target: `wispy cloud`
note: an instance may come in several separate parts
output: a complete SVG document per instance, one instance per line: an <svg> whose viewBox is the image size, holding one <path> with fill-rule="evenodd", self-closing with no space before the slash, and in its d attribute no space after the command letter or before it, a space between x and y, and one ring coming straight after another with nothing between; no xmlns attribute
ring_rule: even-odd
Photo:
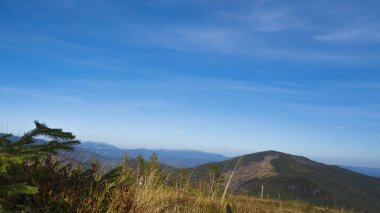
<svg viewBox="0 0 380 213"><path fill-rule="evenodd" d="M360 41L359 46L370 41L380 41L378 29L373 27L344 30L328 33L336 29L349 29L355 26L349 24L330 13L325 13L326 17L318 19L312 16L324 8L324 4L309 5L305 4L284 4L272 1L258 1L254 3L244 2L245 7L238 6L226 7L215 6L211 14L213 18L202 17L202 22L185 22L178 25L172 23L153 25L146 24L138 27L135 38L142 43L162 48L186 52L239 55L259 59L266 59L280 61L317 62L327 62L341 65L346 64L374 64L379 59L380 55L360 48L355 51L343 51L332 46L324 44L322 47L320 41ZM334 25L325 21L331 18L338 24ZM331 5L333 11L337 6ZM317 7L312 9L311 5Z"/></svg>
<svg viewBox="0 0 380 213"><path fill-rule="evenodd" d="M0 31L0 48L21 52L28 54L33 53L34 56L76 65L84 67L90 67L98 69L117 71L123 69L125 60L120 60L114 57L109 57L102 54L103 49L97 47L71 42L54 36L39 34L32 34L24 35L19 33L15 33L7 31Z"/></svg>
<svg viewBox="0 0 380 213"><path fill-rule="evenodd" d="M341 130L350 129L350 127L348 126L336 126L333 128Z"/></svg>
<svg viewBox="0 0 380 213"><path fill-rule="evenodd" d="M374 27L366 28L362 28L345 30L341 30L326 34L317 36L315 37L317 40L331 42L366 42L364 43L373 42L380 42L380 28L375 26Z"/></svg>
<svg viewBox="0 0 380 213"><path fill-rule="evenodd" d="M17 47L23 47L32 48L36 50L44 50L46 51L55 48L64 48L73 50L77 51L79 50L92 51L96 51L99 49L97 48L86 45L73 42L60 38L50 35L38 33L29 33L31 32L23 33L15 32L11 31L1 30L0 33L0 43L4 43Z"/></svg>
<svg viewBox="0 0 380 213"><path fill-rule="evenodd" d="M203 27L168 27L161 29L156 29L154 33L146 33L145 30L147 30L142 28L138 39L144 42L168 49L172 49L182 51L198 52L209 51L214 52L225 53L240 52L238 44L240 45L237 41L239 36L239 32L230 31L226 29L207 26Z"/></svg>
<svg viewBox="0 0 380 213"><path fill-rule="evenodd" d="M142 30L138 39L143 43L156 46L163 48L179 51L201 53L218 53L232 55L241 55L245 57L250 57L267 59L279 61L293 61L316 62L344 62L349 64L377 60L377 56L369 55L371 56L349 53L343 53L332 50L308 49L302 49L291 47L287 45L277 45L271 44L271 41L257 34L248 32L240 29L231 29L223 27L219 28L206 27L192 27L188 28L184 27L178 27L168 28L151 33Z"/></svg>
<svg viewBox="0 0 380 213"><path fill-rule="evenodd" d="M14 96L29 97L39 99L46 101L53 101L64 102L72 104L80 104L88 109L96 111L109 112L129 112L139 110L163 109L168 108L175 104L159 99L137 98L129 98L129 100L114 100L107 102L101 102L99 103L97 99L87 100L86 101L80 98L73 96L71 96L52 94L44 91L38 90L20 88L10 87L0 87L0 93ZM92 83L90 83L89 87L93 87Z"/></svg>
<svg viewBox="0 0 380 213"><path fill-rule="evenodd" d="M93 36L106 44L125 46L132 44L146 45L178 51L205 54L219 54L240 55L257 59L266 59L280 61L318 62L330 62L338 64L372 64L380 58L372 52L353 51L339 51L335 48L327 46L319 47L321 41L342 41L379 42L379 28L373 27L360 28L344 27L346 23L339 26L322 25L304 12L311 10L307 4L284 4L273 1L246 1L229 6L231 2L225 2L216 4L206 1L196 1L189 4L190 9L198 6L209 7L208 15L200 14L199 19L182 21L162 22L160 17L155 21L155 16L149 17L139 14L131 14L132 20L118 9L119 3L107 4L99 0L91 6L91 12L82 13L76 10L85 4L74 1L63 2L55 1L56 7L64 10L75 11L75 15L95 18L100 17L104 18L105 22L114 29L112 36L91 27L76 31L77 35L83 37ZM102 54L107 49L107 45L102 46L101 50L88 45L81 44L49 35L8 35L0 37L5 38L4 42L7 48L30 51L42 51L49 55L56 55L74 63L81 63L87 66L101 66L98 59L91 57L92 61L80 58L84 54L78 54L78 59L60 53L67 51L73 53L81 52L87 55ZM159 4L153 4L156 9L167 9L172 6L173 1L169 3ZM102 10L103 6L114 14L113 18L106 17ZM103 63L104 69L120 69L112 65ZM142 5L146 7L152 6L151 1ZM320 11L323 7L317 7L311 11ZM334 31L341 28L342 30Z"/></svg>
<svg viewBox="0 0 380 213"><path fill-rule="evenodd" d="M118 80L100 79L70 79L64 82L70 84L77 86L82 87L94 88L107 89L119 88L125 84L127 82L125 82Z"/></svg>
<svg viewBox="0 0 380 213"><path fill-rule="evenodd" d="M371 90L375 92L379 92L377 91L380 90L380 82L376 81L352 81L338 82L334 81L336 82L332 82L329 84L333 84L335 88L347 89L362 90Z"/></svg>
<svg viewBox="0 0 380 213"><path fill-rule="evenodd" d="M40 91L29 89L10 87L0 87L0 93L12 95L23 96L31 97L41 99L45 99L55 101L59 101L73 103L82 103L84 102L80 99L76 97L72 96L65 96L48 94L48 93Z"/></svg>
<svg viewBox="0 0 380 213"><path fill-rule="evenodd" d="M286 30L303 29L309 28L307 24L305 19L300 19L295 13L295 9L288 5L280 7L273 7L273 4L266 4L265 1L257 1L247 7L242 9L242 11L224 12L221 13L223 18L230 21L234 22L245 27L250 31L272 33L278 32Z"/></svg>
<svg viewBox="0 0 380 213"><path fill-rule="evenodd" d="M323 35L318 35L320 31L327 30L314 27L312 22L309 23L290 9L253 8L250 12L245 11L241 13L237 11L227 13L223 11L216 13L219 17L216 21L199 24L166 25L158 27L149 25L137 27L134 37L142 43L168 49L179 51L201 53L217 53L233 55L238 55L260 59L266 59L280 61L325 62L351 64L355 63L360 64L377 61L380 56L370 52L354 51L341 51L329 46L319 47L315 40L324 41L358 39L376 41L380 41L378 34L373 30L361 30L349 32L339 32ZM310 42L315 43L310 46Z"/></svg>
<svg viewBox="0 0 380 213"><path fill-rule="evenodd" d="M282 104L287 107L291 108L299 112L307 113L307 114L320 117L331 118L339 118L356 119L358 123L360 119L361 120L365 120L369 119L378 120L380 119L379 106L373 105L375 106L348 106L344 105L338 106L334 106L326 104L324 105L311 104L303 103L304 104L298 103L290 103L286 104Z"/></svg>
<svg viewBox="0 0 380 213"><path fill-rule="evenodd" d="M230 80L214 78L195 78L187 77L185 78L176 78L168 80L157 81L153 82L141 83L129 83L128 86L151 88L155 88L155 90L167 90L181 92L214 92L224 94L234 93L249 94L274 94L291 95L298 94L302 92L302 88L300 85L290 82L260 82L237 80Z"/></svg>
<svg viewBox="0 0 380 213"><path fill-rule="evenodd" d="M305 25L300 21L300 20L294 17L289 13L285 11L255 11L251 17L249 16L247 17L249 22L253 23L253 30L257 31L266 32L276 32L291 29L295 29Z"/></svg>
<svg viewBox="0 0 380 213"><path fill-rule="evenodd" d="M150 111L159 110L164 110L171 109L174 105L175 107L175 103L171 103L167 101L159 99L149 99L147 98L143 99L133 98L129 98L133 100L126 100L114 101L106 103L99 103L96 101L91 104L92 105L86 106L90 109L97 112L118 113L130 113L139 111L143 111L145 113L149 113Z"/></svg>

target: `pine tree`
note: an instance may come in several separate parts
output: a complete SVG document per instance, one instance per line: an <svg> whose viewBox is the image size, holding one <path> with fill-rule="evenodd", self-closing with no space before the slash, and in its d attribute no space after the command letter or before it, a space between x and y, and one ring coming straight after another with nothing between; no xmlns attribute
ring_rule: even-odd
<svg viewBox="0 0 380 213"><path fill-rule="evenodd" d="M124 153L123 159L121 160L120 164L122 171L122 173L125 173L129 171L130 169L129 161L127 153Z"/></svg>
<svg viewBox="0 0 380 213"><path fill-rule="evenodd" d="M64 132L60 129L56 129L50 128L46 125L35 120L35 128L16 140L12 140L12 135L8 134L0 136L0 203L6 199L21 194L34 194L38 192L38 188L33 186L28 183L28 176L25 168L35 163L42 158L52 154L57 154L61 151L69 151L73 150L73 146L80 143L72 133ZM47 140L36 139L41 137Z"/></svg>
<svg viewBox="0 0 380 213"><path fill-rule="evenodd" d="M190 182L190 174L188 170L182 167L181 167L178 172L177 174L178 174L177 178L175 182L177 183L180 190L185 190L188 186Z"/></svg>
<svg viewBox="0 0 380 213"><path fill-rule="evenodd" d="M140 183L140 177L144 174L142 174L144 170L145 165L144 158L143 159L142 155L139 155L136 157L137 171L136 173L137 183Z"/></svg>
<svg viewBox="0 0 380 213"><path fill-rule="evenodd" d="M150 157L150 161L148 163L148 168L150 171L151 172L157 172L159 170L159 166L158 157L156 153L154 152L153 152Z"/></svg>
<svg viewBox="0 0 380 213"><path fill-rule="evenodd" d="M220 185L222 182L222 175L219 168L217 166L213 166L209 172L209 185L210 189L209 189L212 195L212 200L214 197L216 192L220 189Z"/></svg>

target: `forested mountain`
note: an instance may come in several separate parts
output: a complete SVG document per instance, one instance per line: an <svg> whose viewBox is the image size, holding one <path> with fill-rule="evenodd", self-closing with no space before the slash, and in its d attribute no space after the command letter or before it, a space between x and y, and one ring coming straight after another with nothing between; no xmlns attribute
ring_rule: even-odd
<svg viewBox="0 0 380 213"><path fill-rule="evenodd" d="M221 173L224 182L226 183L239 159L241 159L232 177L230 184L230 191L235 194L253 195L258 196L261 191L261 187L264 186L264 197L275 199L288 200L301 200L322 206L353 208L358 211L371 212L380 212L380 178L370 177L338 167L324 164L313 161L304 157L296 156L274 151L267 151L247 155L216 163L209 163L193 168L193 175L195 180L207 177L212 169L218 169Z"/></svg>

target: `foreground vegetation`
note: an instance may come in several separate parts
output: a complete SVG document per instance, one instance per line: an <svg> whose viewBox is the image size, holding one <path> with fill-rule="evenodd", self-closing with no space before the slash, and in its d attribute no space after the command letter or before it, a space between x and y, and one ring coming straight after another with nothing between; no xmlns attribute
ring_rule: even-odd
<svg viewBox="0 0 380 213"><path fill-rule="evenodd" d="M126 156L119 166L110 171L103 172L95 157L88 169L84 169L80 164L60 158L57 154L61 151L68 151L73 150L75 144L79 143L71 133L64 132L59 129L52 129L43 124L36 122L36 128L15 141L11 135L0 135L0 211L43 212L345 212L347 211L321 208L299 202L281 202L281 200L265 200L252 197L227 194L229 184L225 186L221 180L220 173L216 170L211 169L207 179L194 182L189 181L191 174L186 170L180 170L176 172L168 172L161 168L155 155L146 163L141 156L130 162ZM47 141L37 140L43 136Z"/></svg>

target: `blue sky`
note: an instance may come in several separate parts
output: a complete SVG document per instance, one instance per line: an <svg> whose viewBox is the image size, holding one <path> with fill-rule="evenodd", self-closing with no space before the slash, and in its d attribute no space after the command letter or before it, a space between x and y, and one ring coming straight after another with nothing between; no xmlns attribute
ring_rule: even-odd
<svg viewBox="0 0 380 213"><path fill-rule="evenodd" d="M104 141L123 147L136 147L182 149L197 149L234 155L272 149L306 156L329 163L380 167L380 49L380 2L376 0L296 1L209 1L205 0L183 1L162 0L154 1L114 1L110 0L24 1L5 0L0 2L0 120L3 131L21 134L33 127L33 120L44 122L51 126L74 132L82 140Z"/></svg>

